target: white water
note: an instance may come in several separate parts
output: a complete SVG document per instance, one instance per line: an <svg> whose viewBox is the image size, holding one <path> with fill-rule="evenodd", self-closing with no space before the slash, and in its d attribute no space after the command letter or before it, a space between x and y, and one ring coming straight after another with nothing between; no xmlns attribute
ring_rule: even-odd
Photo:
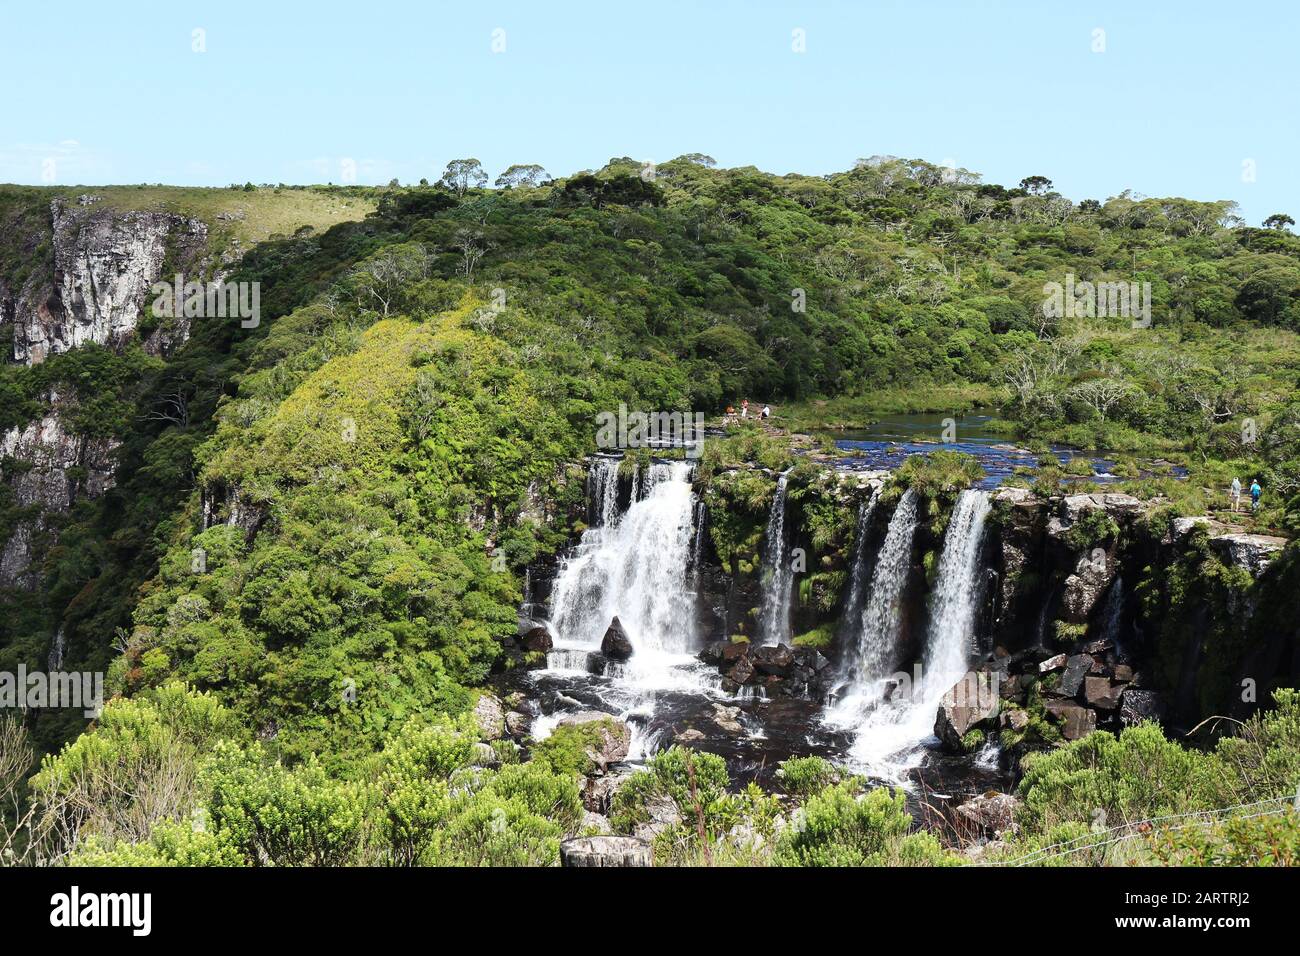
<svg viewBox="0 0 1300 956"><path fill-rule="evenodd" d="M552 594L550 627L556 642L548 661L555 670L577 670L585 653L597 651L612 618L618 616L634 647L633 657L612 675L644 688L693 687L699 680L692 656L697 649L695 622L695 595L690 577L695 501L690 482L690 462L653 463L644 476L638 476L636 496L626 513L585 531L573 553L560 565Z"/></svg>
<svg viewBox="0 0 1300 956"><path fill-rule="evenodd" d="M591 504L593 525L603 527L612 524L617 515L618 470L622 460L616 458L594 457L589 464L588 481L588 500Z"/></svg>
<svg viewBox="0 0 1300 956"><path fill-rule="evenodd" d="M871 521L878 499L878 495L873 495L866 503L860 506L858 516L853 559L850 570L850 590L844 608L840 626L842 632L851 631L860 619L863 598L867 583L867 568L869 560L868 539Z"/></svg>
<svg viewBox="0 0 1300 956"><path fill-rule="evenodd" d="M763 562L766 578L758 618L758 637L763 644L789 643L791 639L790 610L793 573L786 541L785 523L788 471L779 476L765 532Z"/></svg>
<svg viewBox="0 0 1300 956"><path fill-rule="evenodd" d="M890 699L885 702L880 681L845 698L832 712L837 723L855 728L855 738L849 754L852 761L865 767L878 776L899 780L921 760L922 745L932 736L936 713L943 696L964 676L975 649L975 627L982 582L979 563L985 521L991 508L987 492L970 490L960 494L949 523L937 571L925 651L918 671L895 689ZM873 582L890 573L884 569L888 537ZM897 516L891 523L890 534L894 533Z"/></svg>
<svg viewBox="0 0 1300 956"><path fill-rule="evenodd" d="M882 682L895 668L903 593L911 564L911 553L917 515L917 496L909 488L899 500L875 563L868 596L857 627L857 639L848 658L844 676L848 686L840 700L827 710L826 719L831 725L848 728L858 726L868 713L880 700L884 688Z"/></svg>

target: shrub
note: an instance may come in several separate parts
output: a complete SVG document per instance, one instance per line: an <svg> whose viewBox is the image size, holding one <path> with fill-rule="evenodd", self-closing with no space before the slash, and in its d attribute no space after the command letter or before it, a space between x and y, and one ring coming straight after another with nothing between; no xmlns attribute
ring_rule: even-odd
<svg viewBox="0 0 1300 956"><path fill-rule="evenodd" d="M842 866L937 865L945 862L945 856L936 838L928 833L907 834L912 818L905 812L903 794L880 787L859 797L852 784L838 784L810 798L796 814L796 818L779 840L772 862L781 866Z"/></svg>

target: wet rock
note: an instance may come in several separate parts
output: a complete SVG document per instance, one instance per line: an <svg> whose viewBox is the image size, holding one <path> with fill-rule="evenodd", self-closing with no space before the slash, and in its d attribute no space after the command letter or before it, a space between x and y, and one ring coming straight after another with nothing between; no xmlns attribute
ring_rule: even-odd
<svg viewBox="0 0 1300 956"><path fill-rule="evenodd" d="M1080 739L1096 729L1096 711L1069 700L1049 700L1044 703L1045 710L1059 722L1063 736L1068 740Z"/></svg>
<svg viewBox="0 0 1300 956"><path fill-rule="evenodd" d="M721 665L724 660L724 653L726 648L730 646L729 642L723 641L717 641L709 644L698 654L698 659L707 664L715 667Z"/></svg>
<svg viewBox="0 0 1300 956"><path fill-rule="evenodd" d="M788 676L794 664L794 656L789 646L783 644L759 646L752 650L749 656L755 668L762 673L783 677Z"/></svg>
<svg viewBox="0 0 1300 956"><path fill-rule="evenodd" d="M1094 659L1089 655L1081 654L1069 657L1064 671L1056 687L1052 689L1051 693L1067 697L1073 697L1078 694L1086 676L1090 671Z"/></svg>
<svg viewBox="0 0 1300 956"><path fill-rule="evenodd" d="M1133 724L1146 720L1162 720L1165 714L1164 701L1156 691L1138 689L1130 686L1124 689L1120 701L1120 718L1127 725Z"/></svg>
<svg viewBox="0 0 1300 956"><path fill-rule="evenodd" d="M1002 698L1015 702L1023 702L1028 688L1033 683L1033 679L1027 675L1014 674L1009 676L1003 680L1000 686L999 693Z"/></svg>
<svg viewBox="0 0 1300 956"><path fill-rule="evenodd" d="M618 661L625 661L633 655L633 646L630 639L617 616L615 615L601 642L601 652L609 658Z"/></svg>
<svg viewBox="0 0 1300 956"><path fill-rule="evenodd" d="M747 683L754 678L756 671L748 656L739 658L727 673L727 677L737 684L742 685Z"/></svg>
<svg viewBox="0 0 1300 956"><path fill-rule="evenodd" d="M706 735L700 730L693 728L688 728L675 735L674 741L681 744L697 742L705 739Z"/></svg>
<svg viewBox="0 0 1300 956"><path fill-rule="evenodd" d="M982 836L999 838L1005 834L1014 834L1018 828L1014 819L1015 813L1022 802L1012 794L991 791L966 801L956 808L957 817L977 830Z"/></svg>
<svg viewBox="0 0 1300 956"><path fill-rule="evenodd" d="M1121 696L1125 688L1123 684L1114 683L1106 676L1090 676L1084 679L1084 693L1085 699L1090 706L1104 710L1115 710L1120 704Z"/></svg>
<svg viewBox="0 0 1300 956"><path fill-rule="evenodd" d="M734 662L749 655L750 645L746 642L725 642L721 652L721 660L725 663Z"/></svg>
<svg viewBox="0 0 1300 956"><path fill-rule="evenodd" d="M962 738L974 727L997 716L1000 701L996 693L970 693L968 682L964 681L958 683L944 695L938 710L934 727L934 733L946 747L956 750L962 749Z"/></svg>
<svg viewBox="0 0 1300 956"><path fill-rule="evenodd" d="M1114 669L1114 679L1123 682L1130 682L1134 680L1134 670L1129 664L1118 664Z"/></svg>
<svg viewBox="0 0 1300 956"><path fill-rule="evenodd" d="M741 712L739 707L731 707L715 702L712 706L714 722L724 731L734 734L743 734L745 731L740 719Z"/></svg>
<svg viewBox="0 0 1300 956"><path fill-rule="evenodd" d="M490 693L482 693L473 707L473 714L479 729L480 739L486 741L494 740L502 736L506 728L504 707L499 699Z"/></svg>
<svg viewBox="0 0 1300 956"><path fill-rule="evenodd" d="M544 626L534 626L521 638L521 642L526 651L546 653L553 648L553 640L551 634Z"/></svg>
<svg viewBox="0 0 1300 956"><path fill-rule="evenodd" d="M522 737L527 736L531 729L533 719L530 715L516 711L510 711L505 714L505 727L508 734L513 737Z"/></svg>
<svg viewBox="0 0 1300 956"><path fill-rule="evenodd" d="M574 868L593 867L647 867L652 865L652 851L649 843L636 837L616 836L593 836L575 838L563 841L560 846L561 866Z"/></svg>

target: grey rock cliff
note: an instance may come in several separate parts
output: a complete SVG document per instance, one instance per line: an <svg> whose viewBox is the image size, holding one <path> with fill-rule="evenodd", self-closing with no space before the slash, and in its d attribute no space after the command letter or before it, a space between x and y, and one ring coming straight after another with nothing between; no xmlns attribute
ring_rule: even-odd
<svg viewBox="0 0 1300 956"><path fill-rule="evenodd" d="M199 279L207 240L207 226L199 220L168 213L123 211L97 206L69 206L62 198L51 201L53 271L36 269L18 292L7 290L0 297L6 300L3 319L13 325L13 360L33 365L50 356L91 342L111 347L121 345L136 329L141 314L152 301L151 286L160 279L170 254L178 268L191 270L186 278ZM146 341L146 348L157 353L184 339L187 331L182 322Z"/></svg>

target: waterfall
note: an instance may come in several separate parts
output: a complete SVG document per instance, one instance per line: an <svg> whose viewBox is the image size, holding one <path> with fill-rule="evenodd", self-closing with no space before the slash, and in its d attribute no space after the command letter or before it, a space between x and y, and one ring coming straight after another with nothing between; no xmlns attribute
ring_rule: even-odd
<svg viewBox="0 0 1300 956"><path fill-rule="evenodd" d="M697 651L695 597L690 576L695 500L690 481L692 465L687 462L658 462L651 465L640 484L643 494L611 525L588 529L558 571L552 594L550 627L555 637L554 661L571 663L575 652L596 652L613 617L618 616L633 643L634 654L621 671L628 679L648 686L675 679L675 669Z"/></svg>
<svg viewBox="0 0 1300 956"><path fill-rule="evenodd" d="M617 519L618 472L621 460L614 457L597 457L592 458L589 465L587 488L589 507L589 524L594 527L610 526Z"/></svg>
<svg viewBox="0 0 1300 956"><path fill-rule="evenodd" d="M764 538L763 566L765 570L765 582L758 617L758 637L763 644L789 643L791 637L790 614L793 574L786 540L785 519L788 476L788 471L780 475L770 511Z"/></svg>
<svg viewBox="0 0 1300 956"><path fill-rule="evenodd" d="M979 565L984 525L991 506L988 493L969 489L959 496L949 523L937 571L935 589L931 609L930 637L927 646L924 665L927 688L941 697L966 671L969 659L977 651L975 626L983 576Z"/></svg>
<svg viewBox="0 0 1300 956"><path fill-rule="evenodd" d="M884 777L898 778L920 759L919 745L932 734L937 709L946 692L964 676L975 646L975 626L984 576L978 571L986 518L991 507L987 491L971 490L958 496L944 539L931 600L930 626L921 665L911 680L902 674L887 701L878 687L894 661L886 655L896 653L886 640L879 644L886 652L873 656L867 653L867 627L857 687L832 712L834 722L854 729L854 742L849 755ZM873 605L880 605L878 583L902 572L890 565L905 562L906 554L886 554L897 528L899 540L905 536L910 549L911 531L903 532L896 511L872 581L872 593L863 618L870 619ZM904 519L915 527L915 503ZM864 689L862 683L874 673L876 679ZM888 605L897 610L898 597L891 597Z"/></svg>
<svg viewBox="0 0 1300 956"><path fill-rule="evenodd" d="M827 717L832 723L842 726L852 726L860 720L866 709L878 701L881 689L880 682L895 668L903 595L911 565L912 544L917 521L917 495L908 488L900 499L890 520L885 539L877 556L866 603L857 623L857 639L846 661L845 676L850 687L840 701L828 711Z"/></svg>
<svg viewBox="0 0 1300 956"><path fill-rule="evenodd" d="M871 498L859 507L855 536L854 552L850 570L850 590L843 609L841 620L841 630L846 632L851 622L857 622L861 613L863 598L870 570L870 556L867 539L869 534L871 520L879 496L873 494Z"/></svg>
<svg viewBox="0 0 1300 956"><path fill-rule="evenodd" d="M1120 638L1120 634L1125 601L1123 578L1117 574L1115 579L1109 591L1101 613L1101 638L1112 642L1117 651L1122 651L1123 643Z"/></svg>

